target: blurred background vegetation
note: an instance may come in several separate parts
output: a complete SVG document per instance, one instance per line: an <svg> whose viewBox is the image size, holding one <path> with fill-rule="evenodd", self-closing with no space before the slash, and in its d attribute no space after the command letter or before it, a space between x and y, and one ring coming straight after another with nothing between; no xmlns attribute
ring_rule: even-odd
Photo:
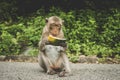
<svg viewBox="0 0 120 80"><path fill-rule="evenodd" d="M45 18L48 17L53 16L55 15L60 17L65 21L63 29L65 34L66 39L67 37L68 48L67 53L71 61L72 60L76 60L79 56L80 55L96 55L101 58L108 57L116 58L120 58L120 1L118 0L103 0L105 1L99 0L23 0L0 0L0 55L16 55L25 54L34 56L38 54L38 43L40 39L43 27L44 27L45 23Z"/></svg>

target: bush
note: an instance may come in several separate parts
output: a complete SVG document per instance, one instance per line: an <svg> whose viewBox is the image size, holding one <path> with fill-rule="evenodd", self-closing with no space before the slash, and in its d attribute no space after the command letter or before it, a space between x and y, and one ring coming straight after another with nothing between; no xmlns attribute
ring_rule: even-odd
<svg viewBox="0 0 120 80"><path fill-rule="evenodd" d="M7 27L4 26L6 25L2 25L1 30L0 34L1 32L0 40L0 54L3 55L17 54L19 53L19 49L18 48L20 47L17 42L16 37L15 39L13 35L11 35L7 30L6 32Z"/></svg>
<svg viewBox="0 0 120 80"><path fill-rule="evenodd" d="M0 40L1 40L0 44L0 54L8 55L9 54L20 54L25 51L27 47L34 47L30 54L33 55L35 54L33 53L34 51L36 56L37 55L36 52L38 52L35 48L39 47L38 46L38 43L40 39L42 32L42 30L45 24L45 18L48 17L56 15L57 16L61 17L64 21L64 25L63 29L65 34L66 39L67 37L68 48L67 53L70 59L71 60L75 62L76 62L80 54L89 55L96 55L100 57L115 57L115 55L120 55L120 36L119 38L120 33L119 29L120 25L119 23L120 21L119 16L120 18L120 11L116 9L112 9L107 12L103 10L101 12L88 9L72 11L65 12L60 9L54 7L53 6L48 14L47 14L41 9L37 11L35 16L30 17L26 19L21 17L19 18L19 22L11 25L0 24L0 35L1 33Z"/></svg>
<svg viewBox="0 0 120 80"><path fill-rule="evenodd" d="M44 19L43 21L42 17L37 17L33 18L27 22L23 23L24 21L25 20L21 20L23 21L16 24L11 25L7 25L1 24L0 27L1 25L0 31L1 35L0 38L1 40L0 45L1 43L0 48L0 54L3 55L18 54L20 54L24 52L29 46L36 47L38 46L38 44L42 30L43 26L42 26L44 23Z"/></svg>

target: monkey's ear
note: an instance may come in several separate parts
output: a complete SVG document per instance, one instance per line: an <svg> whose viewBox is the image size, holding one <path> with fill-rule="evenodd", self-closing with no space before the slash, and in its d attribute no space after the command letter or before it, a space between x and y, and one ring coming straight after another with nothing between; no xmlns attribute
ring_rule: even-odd
<svg viewBox="0 0 120 80"><path fill-rule="evenodd" d="M48 21L48 18L45 19L47 24Z"/></svg>

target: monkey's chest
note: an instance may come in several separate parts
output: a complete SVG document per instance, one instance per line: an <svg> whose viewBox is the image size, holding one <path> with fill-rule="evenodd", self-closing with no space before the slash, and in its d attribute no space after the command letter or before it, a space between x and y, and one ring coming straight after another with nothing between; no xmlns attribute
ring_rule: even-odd
<svg viewBox="0 0 120 80"><path fill-rule="evenodd" d="M63 48L59 46L47 45L45 47L45 52L47 56L52 63L55 63L59 57L60 56L60 52Z"/></svg>

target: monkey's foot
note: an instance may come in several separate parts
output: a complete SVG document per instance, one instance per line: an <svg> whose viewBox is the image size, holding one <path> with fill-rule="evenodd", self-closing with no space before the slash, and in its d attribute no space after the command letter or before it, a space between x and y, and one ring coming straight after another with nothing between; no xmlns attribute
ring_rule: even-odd
<svg viewBox="0 0 120 80"><path fill-rule="evenodd" d="M51 66L52 69L56 72L61 72L63 70L59 67L55 66Z"/></svg>
<svg viewBox="0 0 120 80"><path fill-rule="evenodd" d="M64 70L59 73L58 74L59 77L63 77L72 76L71 72L70 71L68 72L65 70Z"/></svg>
<svg viewBox="0 0 120 80"><path fill-rule="evenodd" d="M65 73L67 72L63 71L59 73L58 76L61 77L65 77Z"/></svg>
<svg viewBox="0 0 120 80"><path fill-rule="evenodd" d="M47 71L47 74L51 75L56 74L56 71L52 70L51 71Z"/></svg>

